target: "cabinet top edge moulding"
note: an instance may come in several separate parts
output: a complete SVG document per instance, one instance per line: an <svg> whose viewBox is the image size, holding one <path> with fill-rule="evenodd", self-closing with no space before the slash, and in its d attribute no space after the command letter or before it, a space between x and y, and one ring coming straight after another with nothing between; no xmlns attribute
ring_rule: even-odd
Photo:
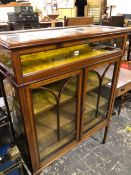
<svg viewBox="0 0 131 175"><path fill-rule="evenodd" d="M41 29L23 30L19 31L1 32L0 35L0 44L8 49L13 49L26 47L30 46L41 45L47 44L60 42L73 40L80 39L98 37L103 37L109 35L129 33L129 29L117 27L101 26L94 25L90 25L88 26L69 27L59 28Z"/></svg>

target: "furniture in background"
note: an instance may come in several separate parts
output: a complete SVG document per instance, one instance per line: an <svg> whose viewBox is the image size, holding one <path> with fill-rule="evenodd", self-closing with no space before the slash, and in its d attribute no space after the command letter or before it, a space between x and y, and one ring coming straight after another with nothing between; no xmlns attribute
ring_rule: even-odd
<svg viewBox="0 0 131 175"><path fill-rule="evenodd" d="M14 134L13 130L12 123L11 119L9 115L7 115L8 108L5 107L5 105L7 102L6 100L4 101L5 94L3 89L2 82L1 84L2 77L0 77L0 92L2 92L2 94L0 94L0 175L25 175L27 174L25 171L20 154L20 153L16 145L15 146L14 138Z"/></svg>
<svg viewBox="0 0 131 175"><path fill-rule="evenodd" d="M128 37L129 45L128 46L127 57L127 61L131 61L131 57L130 59L131 53L131 34L129 34Z"/></svg>
<svg viewBox="0 0 131 175"><path fill-rule="evenodd" d="M118 108L118 115L120 114L121 110L122 107L125 101L127 93L130 91L131 91L131 62L127 61L121 61L119 74L118 77L117 87L116 89L115 98L119 98L118 97L120 98L120 102ZM109 78L112 76L112 68L111 66L108 72L107 71L106 77ZM107 86L109 86L110 88L111 84L109 82Z"/></svg>
<svg viewBox="0 0 131 175"><path fill-rule="evenodd" d="M69 17L65 18L65 22L64 20L65 26L71 26L84 25L93 24L93 18L91 17Z"/></svg>
<svg viewBox="0 0 131 175"><path fill-rule="evenodd" d="M121 97L120 106L119 104L118 114L120 114L121 110L122 107L126 98L126 94L130 91L131 91L131 62L127 61L126 62L122 62L121 64L125 64L126 67L124 69L123 66L120 67L120 71L117 85L116 97Z"/></svg>
<svg viewBox="0 0 131 175"><path fill-rule="evenodd" d="M124 18L125 18L125 22L126 26L131 26L131 14L123 14Z"/></svg>
<svg viewBox="0 0 131 175"><path fill-rule="evenodd" d="M124 16L123 15L121 16L111 16L111 21L110 22L112 26L123 27L124 27Z"/></svg>
<svg viewBox="0 0 131 175"><path fill-rule="evenodd" d="M39 175L41 170L63 154L87 139L90 136L101 129L105 130L103 139L103 143L105 143L111 118L112 111L114 102L120 62L125 50L125 45L128 29L122 28L88 25L86 26L45 29L22 31L17 31L7 32L0 34L0 72L5 93L8 104L7 106L10 110L9 114L12 118L16 142L21 152L23 158L32 174ZM112 74L108 79L106 75L112 66ZM11 89L11 92L9 96L9 89ZM107 87L108 82L111 86Z"/></svg>
<svg viewBox="0 0 131 175"><path fill-rule="evenodd" d="M41 21L40 23L39 21L40 27L40 28L44 28L53 27L63 27L63 22L61 21Z"/></svg>
<svg viewBox="0 0 131 175"><path fill-rule="evenodd" d="M1 147L0 148L0 174L3 175L28 175L23 165L22 159L21 159L19 150L18 150L17 146L12 146L11 148L11 146L7 144ZM4 131L5 133L5 130Z"/></svg>
<svg viewBox="0 0 131 175"><path fill-rule="evenodd" d="M107 19L103 19L102 21L102 25L109 26L122 27L124 27L124 16L122 15L120 16L111 16L111 17Z"/></svg>
<svg viewBox="0 0 131 175"><path fill-rule="evenodd" d="M33 12L33 7L31 6L18 6L14 7L14 12L9 12L8 15L8 22L10 26L10 29L14 30L29 29L40 28L38 14L37 12Z"/></svg>
<svg viewBox="0 0 131 175"><path fill-rule="evenodd" d="M14 2L9 2L11 3L4 4L0 4L0 8L3 7L12 7L16 6L14 7L19 6L25 6L26 3L26 6L30 6L31 5L30 2L24 3L20 2L22 3ZM24 2L24 1L23 0L23 2Z"/></svg>
<svg viewBox="0 0 131 175"><path fill-rule="evenodd" d="M9 30L9 26L8 23L4 22L0 22L0 32L3 31L8 31Z"/></svg>
<svg viewBox="0 0 131 175"><path fill-rule="evenodd" d="M55 27L63 27L64 26L63 21L56 21L55 23Z"/></svg>

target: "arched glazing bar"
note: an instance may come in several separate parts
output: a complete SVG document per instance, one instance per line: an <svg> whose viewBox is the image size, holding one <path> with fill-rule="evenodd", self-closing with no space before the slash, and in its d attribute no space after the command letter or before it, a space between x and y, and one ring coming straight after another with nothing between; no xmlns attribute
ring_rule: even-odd
<svg viewBox="0 0 131 175"><path fill-rule="evenodd" d="M47 91L53 95L56 101L57 116L57 138L59 142L60 140L60 102L62 94L64 90L68 84L72 79L76 77L77 76L73 76L69 78L68 78L61 88L58 94L58 95L51 89L50 89L46 87L41 87L37 89L39 89Z"/></svg>
<svg viewBox="0 0 131 175"><path fill-rule="evenodd" d="M98 95L96 108L96 112L95 116L97 119L98 113L98 112L100 101L101 94L102 86L103 81L106 74L109 69L114 63L112 63L108 65L104 71L102 75L100 75L100 73L95 70L92 70L92 72L96 74L98 77L99 82Z"/></svg>

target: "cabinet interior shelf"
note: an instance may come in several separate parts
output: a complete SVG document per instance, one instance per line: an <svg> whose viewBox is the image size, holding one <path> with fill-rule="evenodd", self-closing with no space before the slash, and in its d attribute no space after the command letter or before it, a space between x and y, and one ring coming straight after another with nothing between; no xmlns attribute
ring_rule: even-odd
<svg viewBox="0 0 131 175"><path fill-rule="evenodd" d="M76 122L75 124L76 116L72 114L75 114L75 101L71 101L71 102L65 104L61 106L61 111L60 109L61 114L60 125L60 141L58 141L57 136L56 114L55 108L42 114L35 118L36 126L37 130L37 134L39 146L40 156L42 158L46 158L51 155L55 151L61 149L61 147L76 139L75 138L76 128L75 129ZM101 121L105 120L104 115L102 115L102 113L96 117L92 117L91 113L95 112L95 106L93 110L92 108L92 111L88 110L90 111L90 115L87 116L86 113L83 117L84 124L86 121L86 125L83 127L89 130L90 129L101 122ZM70 108L70 112L69 110Z"/></svg>
<svg viewBox="0 0 131 175"><path fill-rule="evenodd" d="M41 90L37 90L39 91L35 90L37 91L33 93L33 99L34 115L37 116L41 113L45 112L46 111L56 107L57 103L56 105L56 101L48 92ZM62 93L62 99L61 97L60 105L67 103L70 101L71 101L76 98L75 85L75 81L74 84L73 83L71 87L70 85L70 91L68 91L70 93L67 93L67 90L63 95ZM88 93L98 88L98 83L97 80L96 82L97 78L92 79L92 76L91 76L88 82L87 87L87 93ZM110 79L108 78L104 78L103 86L109 83L110 81ZM57 89L57 85L56 87L52 90L58 94L58 92L54 90L55 89ZM89 83L89 87L88 85Z"/></svg>
<svg viewBox="0 0 131 175"><path fill-rule="evenodd" d="M62 146L70 141L69 137L70 138L75 139L76 128L75 126L76 114L75 116L76 106L76 101L74 100L61 106L60 111L61 116L60 119L60 139L58 142L57 131L57 118L56 109L53 109L44 113L41 113L38 118L38 115L35 119L37 132L37 134L39 145L39 149L41 153L42 151L42 155L45 153L44 157L48 156L46 154L50 155L51 153L58 149ZM69 110L70 108L70 112Z"/></svg>

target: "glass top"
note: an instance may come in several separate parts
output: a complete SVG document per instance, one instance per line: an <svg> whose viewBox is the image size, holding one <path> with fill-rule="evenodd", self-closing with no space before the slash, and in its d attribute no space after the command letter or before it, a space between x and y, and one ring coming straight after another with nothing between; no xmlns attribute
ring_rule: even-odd
<svg viewBox="0 0 131 175"><path fill-rule="evenodd" d="M66 40L79 38L85 36L85 37L89 37L98 35L102 34L103 35L109 33L113 34L116 33L126 32L128 31L124 28L114 27L107 26L103 26L87 25L89 26L70 27L66 28L42 29L38 29L22 31L5 32L1 32L0 35L0 44L5 46L9 48L13 48L31 45L45 43L45 44L51 41L52 43L53 41L56 42L58 38L60 42L63 38L64 42Z"/></svg>

